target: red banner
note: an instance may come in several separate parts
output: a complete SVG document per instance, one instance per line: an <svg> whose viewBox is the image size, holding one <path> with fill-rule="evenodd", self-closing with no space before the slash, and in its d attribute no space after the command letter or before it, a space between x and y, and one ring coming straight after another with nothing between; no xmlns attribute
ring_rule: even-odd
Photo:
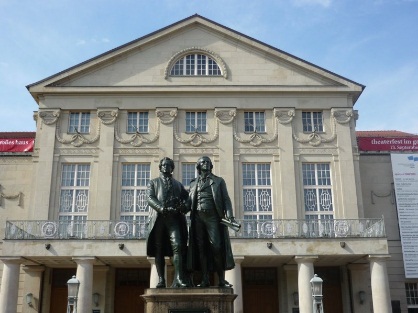
<svg viewBox="0 0 418 313"><path fill-rule="evenodd" d="M31 152L33 151L34 143L35 139L33 138L0 138L0 152Z"/></svg>
<svg viewBox="0 0 418 313"><path fill-rule="evenodd" d="M358 146L361 151L418 151L418 137L398 137L394 138L386 137L358 137Z"/></svg>

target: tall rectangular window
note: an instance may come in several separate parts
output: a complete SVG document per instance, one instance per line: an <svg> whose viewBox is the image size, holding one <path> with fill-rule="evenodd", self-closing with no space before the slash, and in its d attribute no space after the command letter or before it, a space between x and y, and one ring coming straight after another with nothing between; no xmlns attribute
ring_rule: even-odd
<svg viewBox="0 0 418 313"><path fill-rule="evenodd" d="M330 163L302 163L304 197L305 215L307 219L333 219L334 210L333 203L332 189L330 167Z"/></svg>
<svg viewBox="0 0 418 313"><path fill-rule="evenodd" d="M71 112L69 118L69 124L68 133L89 133L90 131L90 113L88 112Z"/></svg>
<svg viewBox="0 0 418 313"><path fill-rule="evenodd" d="M136 237L142 237L145 235L147 219L148 218L149 210L147 199L147 185L150 179L150 163L131 163L129 164L122 164L122 171L121 202L121 220L126 222L128 226L130 234Z"/></svg>
<svg viewBox="0 0 418 313"><path fill-rule="evenodd" d="M407 302L408 306L412 306L412 308L418 308L418 284L416 283L405 283L406 297Z"/></svg>
<svg viewBox="0 0 418 313"><path fill-rule="evenodd" d="M322 132L324 131L323 124L323 119L322 112L302 112L302 116L303 130L305 132Z"/></svg>
<svg viewBox="0 0 418 313"><path fill-rule="evenodd" d="M207 131L206 128L206 112L186 112L186 132L194 132L203 133Z"/></svg>
<svg viewBox="0 0 418 313"><path fill-rule="evenodd" d="M149 131L149 126L148 128L149 121L148 112L128 112L127 129L127 133L136 133L134 132L143 133L148 133Z"/></svg>
<svg viewBox="0 0 418 313"><path fill-rule="evenodd" d="M265 132L265 113L263 112L244 112L244 116L245 132Z"/></svg>
<svg viewBox="0 0 418 313"><path fill-rule="evenodd" d="M267 224L271 225L270 222L266 224L262 221L271 221L273 216L272 213L272 197L271 174L271 167L269 163L242 163L243 189L244 222L243 229L246 236L255 237L267 237L271 235L269 227L266 228Z"/></svg>
<svg viewBox="0 0 418 313"><path fill-rule="evenodd" d="M62 237L83 237L84 225L87 218L89 199L90 166L89 164L63 164L62 167L59 211L60 231Z"/></svg>
<svg viewBox="0 0 418 313"><path fill-rule="evenodd" d="M196 163L182 163L182 183L184 186L188 186L190 185L190 181L196 177Z"/></svg>

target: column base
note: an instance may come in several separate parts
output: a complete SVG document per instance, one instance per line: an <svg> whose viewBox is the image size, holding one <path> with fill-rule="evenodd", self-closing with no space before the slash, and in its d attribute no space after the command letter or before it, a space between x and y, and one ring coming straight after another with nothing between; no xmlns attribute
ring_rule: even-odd
<svg viewBox="0 0 418 313"><path fill-rule="evenodd" d="M166 288L160 289L154 288L146 289L144 294L141 296L145 303L145 313L181 313L185 312L198 313L233 313L234 309L233 302L237 296L234 292L232 288L224 288L210 287L208 288Z"/></svg>

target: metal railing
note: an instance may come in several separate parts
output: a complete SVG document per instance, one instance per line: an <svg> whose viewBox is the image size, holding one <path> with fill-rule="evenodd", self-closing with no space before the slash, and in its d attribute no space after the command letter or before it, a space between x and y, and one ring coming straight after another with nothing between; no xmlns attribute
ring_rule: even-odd
<svg viewBox="0 0 418 313"><path fill-rule="evenodd" d="M383 217L379 219L346 219L324 220L237 220L242 226L240 231L236 232L230 229L229 231L232 238L294 238L298 239L305 238L339 238L343 237L352 238L381 238L386 237ZM6 221L5 239L16 240L61 239L72 239L76 240L85 239L93 240L126 239L145 239L148 231L148 223L137 221L121 221L99 220L75 221L21 220Z"/></svg>

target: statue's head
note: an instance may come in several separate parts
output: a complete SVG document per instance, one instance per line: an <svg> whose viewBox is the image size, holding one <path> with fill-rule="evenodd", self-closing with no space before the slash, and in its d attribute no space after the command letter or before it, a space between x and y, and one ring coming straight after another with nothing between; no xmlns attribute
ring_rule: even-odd
<svg viewBox="0 0 418 313"><path fill-rule="evenodd" d="M200 175L203 167L207 165L209 166L208 171L211 172L213 168L213 164L210 158L206 156L201 156L203 157L199 158L196 164L196 168L199 174Z"/></svg>
<svg viewBox="0 0 418 313"><path fill-rule="evenodd" d="M171 158L165 157L161 159L159 163L159 168L160 172L165 172L166 170L170 174L172 173L175 167L174 162ZM167 167L170 167L170 169L167 169Z"/></svg>

